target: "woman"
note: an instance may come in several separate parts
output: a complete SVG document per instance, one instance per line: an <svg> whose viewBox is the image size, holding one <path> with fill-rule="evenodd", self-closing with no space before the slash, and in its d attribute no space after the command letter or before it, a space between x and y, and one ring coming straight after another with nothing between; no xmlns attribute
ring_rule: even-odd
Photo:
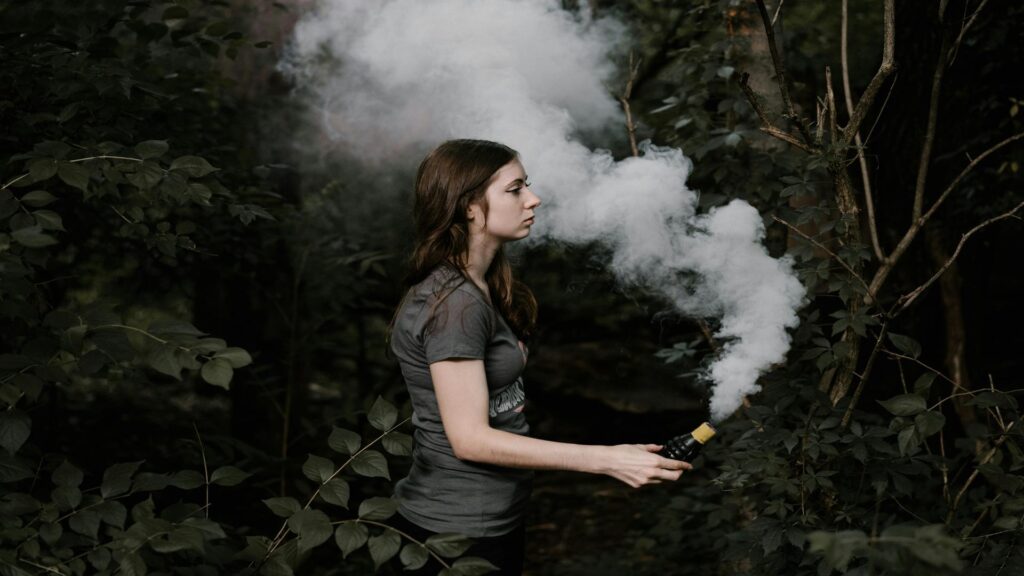
<svg viewBox="0 0 1024 576"><path fill-rule="evenodd" d="M415 186L416 240L407 281L409 288L393 319L391 348L399 361L414 407L415 446L410 474L395 486L400 511L396 527L421 540L435 533L456 532L475 538L468 555L485 557L501 569L501 574L520 574L523 562L524 516L533 469L554 469L606 474L635 487L678 478L689 464L657 456L658 445L593 446L554 442L529 437L523 409L525 397L521 375L529 354L523 340L534 327L537 305L530 290L514 279L502 246L528 236L541 200L532 192L517 152L501 144L477 140L448 140L426 156L418 170ZM423 573L437 574L437 565L428 566Z"/></svg>

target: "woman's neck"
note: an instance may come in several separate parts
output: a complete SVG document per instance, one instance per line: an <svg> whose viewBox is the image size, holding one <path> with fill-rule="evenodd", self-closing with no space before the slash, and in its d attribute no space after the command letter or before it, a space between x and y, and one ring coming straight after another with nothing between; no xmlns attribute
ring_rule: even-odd
<svg viewBox="0 0 1024 576"><path fill-rule="evenodd" d="M486 280L486 273L494 259L497 252L501 246L500 242L491 241L479 236L470 236L465 263L465 273L482 292L489 297L489 291Z"/></svg>

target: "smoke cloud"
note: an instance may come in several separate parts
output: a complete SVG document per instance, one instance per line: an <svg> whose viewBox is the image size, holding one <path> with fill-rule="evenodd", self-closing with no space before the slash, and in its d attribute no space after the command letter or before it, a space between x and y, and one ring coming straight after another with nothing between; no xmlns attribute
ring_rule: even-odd
<svg viewBox="0 0 1024 576"><path fill-rule="evenodd" d="M564 11L557 0L338 0L321 3L299 21L282 67L316 103L317 119L339 153L370 170L413 169L423 155L446 138L479 138L503 142L518 150L536 191L544 201L529 241L602 242L613 250L611 266L623 283L640 284L660 292L684 314L721 320L716 337L726 343L708 371L713 384L712 420L723 420L738 408L744 395L758 391L757 376L784 359L805 291L795 277L789 259L772 259L763 246L764 226L758 211L739 199L703 215L697 212L697 195L685 185L693 164L680 150L643 144L641 156L617 161L605 150L592 150L580 143L581 135L599 136L625 130L621 111L608 90L617 74L609 55L622 53L626 27L614 19Z"/></svg>

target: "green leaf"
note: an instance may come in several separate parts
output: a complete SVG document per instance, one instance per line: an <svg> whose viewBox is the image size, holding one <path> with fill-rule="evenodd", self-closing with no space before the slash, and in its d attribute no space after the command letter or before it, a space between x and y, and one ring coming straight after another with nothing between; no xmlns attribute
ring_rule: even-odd
<svg viewBox="0 0 1024 576"><path fill-rule="evenodd" d="M919 444L920 440L915 426L909 426L899 432L898 439L898 446L901 455L907 455Z"/></svg>
<svg viewBox="0 0 1024 576"><path fill-rule="evenodd" d="M464 557L456 560L448 572L452 576L478 576L490 573L498 570L498 567L483 558L475 557Z"/></svg>
<svg viewBox="0 0 1024 576"><path fill-rule="evenodd" d="M359 434L345 429L335 427L329 437L328 442L331 449L343 454L354 454L359 448L361 444L361 438Z"/></svg>
<svg viewBox="0 0 1024 576"><path fill-rule="evenodd" d="M390 480L386 458L379 452L372 450L366 450L355 457L351 463L352 470L357 474L368 477L381 477Z"/></svg>
<svg viewBox="0 0 1024 576"><path fill-rule="evenodd" d="M83 472L65 460L53 472L51 478L53 483L59 486L65 486L78 487L82 482L84 478Z"/></svg>
<svg viewBox="0 0 1024 576"><path fill-rule="evenodd" d="M371 425L378 430L385 431L391 428L395 423L397 419L397 411L393 405L382 398L379 395L368 413L368 419Z"/></svg>
<svg viewBox="0 0 1024 576"><path fill-rule="evenodd" d="M156 161L150 160L146 160L136 167L135 172L128 175L128 179L132 184L141 189L146 190L150 189L160 184L164 177L164 171Z"/></svg>
<svg viewBox="0 0 1024 576"><path fill-rule="evenodd" d="M406 434L397 431L393 431L382 438L381 442L383 447L387 452L396 456L409 456L412 452L412 437Z"/></svg>
<svg viewBox="0 0 1024 576"><path fill-rule="evenodd" d="M918 377L913 386L914 393L926 398L930 391L931 386L936 377L936 374L931 372L927 372Z"/></svg>
<svg viewBox="0 0 1024 576"><path fill-rule="evenodd" d="M0 445L13 455L18 451L31 434L31 420L28 415L18 410L5 410L0 413Z"/></svg>
<svg viewBox="0 0 1024 576"><path fill-rule="evenodd" d="M926 411L919 414L915 417L915 426L919 432L921 438L926 438L938 432L943 428L946 421L944 415L937 411Z"/></svg>
<svg viewBox="0 0 1024 576"><path fill-rule="evenodd" d="M33 182L39 182L47 180L57 173L58 165L57 160L50 158L38 158L29 163L29 172Z"/></svg>
<svg viewBox="0 0 1024 576"><path fill-rule="evenodd" d="M319 494L320 498L327 502L347 509L350 490L347 482L340 478L332 478L321 487Z"/></svg>
<svg viewBox="0 0 1024 576"><path fill-rule="evenodd" d="M68 185L79 189L86 193L88 188L89 178L89 171L85 167L78 163L65 162L61 161L57 167L57 171L59 178Z"/></svg>
<svg viewBox="0 0 1024 576"><path fill-rule="evenodd" d="M264 499L263 502L275 515L286 518L291 516L301 510L302 508L298 501L290 497L273 497L275 498Z"/></svg>
<svg viewBox="0 0 1024 576"><path fill-rule="evenodd" d="M226 486L235 486L252 475L243 471L233 466L223 466L218 468L211 474L210 479L211 484Z"/></svg>
<svg viewBox="0 0 1024 576"><path fill-rule="evenodd" d="M205 484L205 479L203 475L197 471L193 470L184 470L173 473L169 479L169 484L178 488L185 490L189 490L197 488Z"/></svg>
<svg viewBox="0 0 1024 576"><path fill-rule="evenodd" d="M45 523L40 525L38 532L43 541L49 544L53 544L60 538L63 533L63 526L59 523Z"/></svg>
<svg viewBox="0 0 1024 576"><path fill-rule="evenodd" d="M91 538L95 540L97 537L100 524L100 517L94 510L83 509L72 515L69 520L69 527L75 532Z"/></svg>
<svg viewBox="0 0 1024 576"><path fill-rule="evenodd" d="M73 509L79 506L82 500L82 491L76 486L61 485L54 488L51 492L51 499L61 512Z"/></svg>
<svg viewBox="0 0 1024 576"><path fill-rule="evenodd" d="M52 194L44 190L34 190L23 195L20 200L22 203L32 207L43 207L57 200L57 198Z"/></svg>
<svg viewBox="0 0 1024 576"><path fill-rule="evenodd" d="M884 401L877 401L893 415L900 416L912 416L926 410L927 406L924 398L916 394L902 394Z"/></svg>
<svg viewBox="0 0 1024 576"><path fill-rule="evenodd" d="M416 543L408 543L402 549L399 556L405 570L416 570L424 566L430 556L425 547Z"/></svg>
<svg viewBox="0 0 1024 576"><path fill-rule="evenodd" d="M353 522L346 522L338 526L335 532L335 541L340 550L343 552L343 558L347 558L348 555L362 546L368 541L368 530L364 525Z"/></svg>
<svg viewBox="0 0 1024 576"><path fill-rule="evenodd" d="M42 227L38 225L35 225L11 231L11 238L18 243L29 248L39 248L52 245L57 244L58 240L52 236L42 232Z"/></svg>
<svg viewBox="0 0 1024 576"><path fill-rule="evenodd" d="M230 362L226 360L218 358L214 358L203 364L201 371L201 375L204 380L209 383L223 388L228 389L233 376L233 369Z"/></svg>
<svg viewBox="0 0 1024 576"><path fill-rule="evenodd" d="M916 340L910 337L890 332L888 335L891 342L902 352L906 355L916 359L921 353L921 346Z"/></svg>
<svg viewBox="0 0 1024 576"><path fill-rule="evenodd" d="M127 510L124 505L117 501L104 501L91 508L96 511L102 521L119 529L123 529L127 516Z"/></svg>
<svg viewBox="0 0 1024 576"><path fill-rule="evenodd" d="M101 486L101 495L104 499L123 494L129 491L132 477L142 463L142 461L125 463L118 463L108 467L104 473L103 480Z"/></svg>
<svg viewBox="0 0 1024 576"><path fill-rule="evenodd" d="M117 572L118 576L145 576L147 573L147 567L140 555L136 551L123 556L119 563L119 568Z"/></svg>
<svg viewBox="0 0 1024 576"><path fill-rule="evenodd" d="M174 160L170 167L173 170L181 170L191 177L196 178L205 176L219 169L212 166L203 158L196 156L183 156Z"/></svg>
<svg viewBox="0 0 1024 576"><path fill-rule="evenodd" d="M167 141L161 140L149 140L140 143L135 146L135 152L139 155L141 159L152 159L161 157L168 151L169 147Z"/></svg>
<svg viewBox="0 0 1024 576"><path fill-rule="evenodd" d="M180 380L181 376L182 365L176 354L177 347L170 344L160 344L154 348L146 355L145 360L150 367L159 372Z"/></svg>
<svg viewBox="0 0 1024 576"><path fill-rule="evenodd" d="M241 368L252 363L252 359L249 353L244 349L236 347L230 347L219 351L213 355L215 359L222 359L228 362L233 369Z"/></svg>
<svg viewBox="0 0 1024 576"><path fill-rule="evenodd" d="M311 454L309 454L307 459L303 466L302 470L305 476L311 480L318 483L324 483L333 475L336 468L334 464L331 460Z"/></svg>
<svg viewBox="0 0 1024 576"><path fill-rule="evenodd" d="M111 560L111 554L108 548L103 547L99 547L92 550L87 557L92 567L101 572L105 571L109 565Z"/></svg>
<svg viewBox="0 0 1024 576"><path fill-rule="evenodd" d="M398 552L401 545L401 537L390 529L378 536L369 538L368 543L368 548L376 569L393 557Z"/></svg>
<svg viewBox="0 0 1024 576"><path fill-rule="evenodd" d="M299 535L299 550L309 550L325 542L332 535L332 529L329 517L321 511L313 509L306 509L295 513L288 519L287 524L292 531Z"/></svg>
<svg viewBox="0 0 1024 576"><path fill-rule="evenodd" d="M454 558L460 556L467 551L472 544L471 540L462 534L450 533L441 533L429 537L425 542L427 546L436 553L447 558Z"/></svg>
<svg viewBox="0 0 1024 576"><path fill-rule="evenodd" d="M372 497L365 500L360 504L358 513L359 519L379 521L389 518L397 511L397 502L391 498L381 497Z"/></svg>
<svg viewBox="0 0 1024 576"><path fill-rule="evenodd" d="M52 230L65 231L63 225L61 216L57 213L51 210L41 209L42 210L37 210L32 213L40 227L45 230Z"/></svg>

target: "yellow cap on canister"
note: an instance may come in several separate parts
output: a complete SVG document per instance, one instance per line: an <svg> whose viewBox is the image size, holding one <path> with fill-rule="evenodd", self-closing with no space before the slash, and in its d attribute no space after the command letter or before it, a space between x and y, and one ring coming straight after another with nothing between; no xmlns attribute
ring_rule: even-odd
<svg viewBox="0 0 1024 576"><path fill-rule="evenodd" d="M703 423L696 429L691 434L693 438L702 444L704 444L712 437L716 434L716 431L708 422Z"/></svg>

